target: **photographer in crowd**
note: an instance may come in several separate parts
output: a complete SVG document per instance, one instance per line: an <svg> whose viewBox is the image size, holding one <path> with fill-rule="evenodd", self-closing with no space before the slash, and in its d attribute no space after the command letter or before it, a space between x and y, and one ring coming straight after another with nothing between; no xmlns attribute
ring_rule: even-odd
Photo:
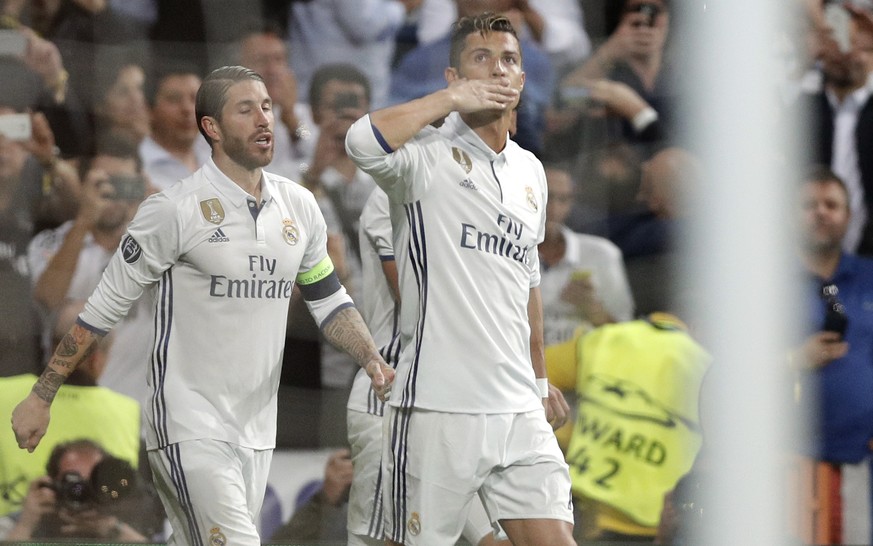
<svg viewBox="0 0 873 546"><path fill-rule="evenodd" d="M57 445L52 452L47 465L47 474L31 482L21 511L0 521L10 528L6 534L0 526L0 539L10 541L41 539L86 539L130 543L148 543L161 522L152 516L157 513L144 505L145 490L138 488L136 473L127 462L108 455L98 443L84 438Z"/></svg>

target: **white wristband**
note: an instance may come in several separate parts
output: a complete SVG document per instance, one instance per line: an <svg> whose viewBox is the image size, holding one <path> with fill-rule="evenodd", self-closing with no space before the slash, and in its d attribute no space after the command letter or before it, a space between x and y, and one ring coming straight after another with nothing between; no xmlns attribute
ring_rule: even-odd
<svg viewBox="0 0 873 546"><path fill-rule="evenodd" d="M658 113L650 105L639 112L631 119L631 123L637 133L641 132L658 119Z"/></svg>
<svg viewBox="0 0 873 546"><path fill-rule="evenodd" d="M549 385L548 378L536 378L536 384L538 389L541 395L541 398L549 398Z"/></svg>

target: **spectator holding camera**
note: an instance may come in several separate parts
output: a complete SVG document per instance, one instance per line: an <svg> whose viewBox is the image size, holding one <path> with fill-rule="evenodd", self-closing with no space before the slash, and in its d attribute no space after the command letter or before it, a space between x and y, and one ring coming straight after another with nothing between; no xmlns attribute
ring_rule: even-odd
<svg viewBox="0 0 873 546"><path fill-rule="evenodd" d="M46 317L44 332L44 351L50 352L48 325L53 324L53 314L66 299L86 299L97 285L107 264L117 248L128 223L149 190L135 144L118 133L106 133L99 141L96 154L80 163L81 193L78 213L75 218L54 229L38 233L29 244L28 259L32 275L34 298ZM116 330L119 350L111 352L101 384L143 402L145 396L144 377L149 349L147 341L152 327L152 314L143 298Z"/></svg>
<svg viewBox="0 0 873 546"><path fill-rule="evenodd" d="M562 79L559 85L558 102L559 111L551 114L549 132L558 134L558 140L567 132L577 132L579 122L591 121L598 138L619 133L624 140L644 147L664 137L665 121L669 122L671 106L675 92L670 81L673 68L667 57L666 45L670 24L669 4L667 0L623 0L618 26L585 62ZM605 118L606 128L592 122L596 118ZM622 125L618 131L612 130L609 125L618 122Z"/></svg>
<svg viewBox="0 0 873 546"><path fill-rule="evenodd" d="M11 526L6 533L0 527L0 539L8 541L28 541L36 539L87 539L126 543L139 543L150 542L149 535L155 533L157 520L148 516L155 514L141 504L142 496L137 499L129 496L136 493L136 474L129 464L108 454L98 443L87 439L78 439L57 445L51 453L47 466L47 474L32 481L29 487L20 512L5 519L6 526ZM104 486L117 494L117 499L102 497L99 491Z"/></svg>
<svg viewBox="0 0 873 546"><path fill-rule="evenodd" d="M835 530L842 528L842 537L837 534L828 542L838 544L870 544L869 527L870 518L868 497L870 493L868 465L871 461L871 441L873 437L873 384L873 317L868 302L873 300L873 260L847 253L841 247L850 219L847 189L841 179L828 168L818 165L807 173L798 192L798 222L801 238L799 260L805 274L809 331L807 337L789 352L789 363L796 372L795 400L803 408L813 403L810 454L814 459L828 463L838 478L833 489L826 493L837 507Z"/></svg>

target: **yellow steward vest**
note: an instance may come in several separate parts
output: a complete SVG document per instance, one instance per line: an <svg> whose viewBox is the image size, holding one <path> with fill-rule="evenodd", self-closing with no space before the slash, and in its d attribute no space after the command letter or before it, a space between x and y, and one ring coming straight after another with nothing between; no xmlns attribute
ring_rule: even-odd
<svg viewBox="0 0 873 546"><path fill-rule="evenodd" d="M81 439L89 439L97 442L110 454L127 461L136 468L138 464L140 441L140 405L136 400L103 387L61 385L51 407L51 420L46 433L32 454L19 448L9 424L14 407L27 396L37 379L36 375L26 374L10 377L0 378L0 421L6 429L0 436L0 516L20 510L21 504L31 481L46 474L46 465L53 448L60 443Z"/></svg>
<svg viewBox="0 0 873 546"><path fill-rule="evenodd" d="M698 408L700 386L709 364L709 355L687 334L679 321L670 315L658 314L650 318L603 326L581 337L576 346L578 410L567 454L574 494L586 497L621 511L638 524L649 527L658 526L664 496L690 468L701 445Z"/></svg>

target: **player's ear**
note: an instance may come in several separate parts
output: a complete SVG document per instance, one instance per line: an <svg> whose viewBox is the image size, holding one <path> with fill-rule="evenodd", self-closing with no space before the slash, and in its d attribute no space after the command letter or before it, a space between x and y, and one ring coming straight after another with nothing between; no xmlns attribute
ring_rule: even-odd
<svg viewBox="0 0 873 546"><path fill-rule="evenodd" d="M457 80L461 79L461 78L456 68L452 67L448 67L445 69L444 76L448 83L452 83Z"/></svg>
<svg viewBox="0 0 873 546"><path fill-rule="evenodd" d="M221 134L216 121L213 117L209 116L203 116L200 121L201 126L206 134L214 141L221 141Z"/></svg>

